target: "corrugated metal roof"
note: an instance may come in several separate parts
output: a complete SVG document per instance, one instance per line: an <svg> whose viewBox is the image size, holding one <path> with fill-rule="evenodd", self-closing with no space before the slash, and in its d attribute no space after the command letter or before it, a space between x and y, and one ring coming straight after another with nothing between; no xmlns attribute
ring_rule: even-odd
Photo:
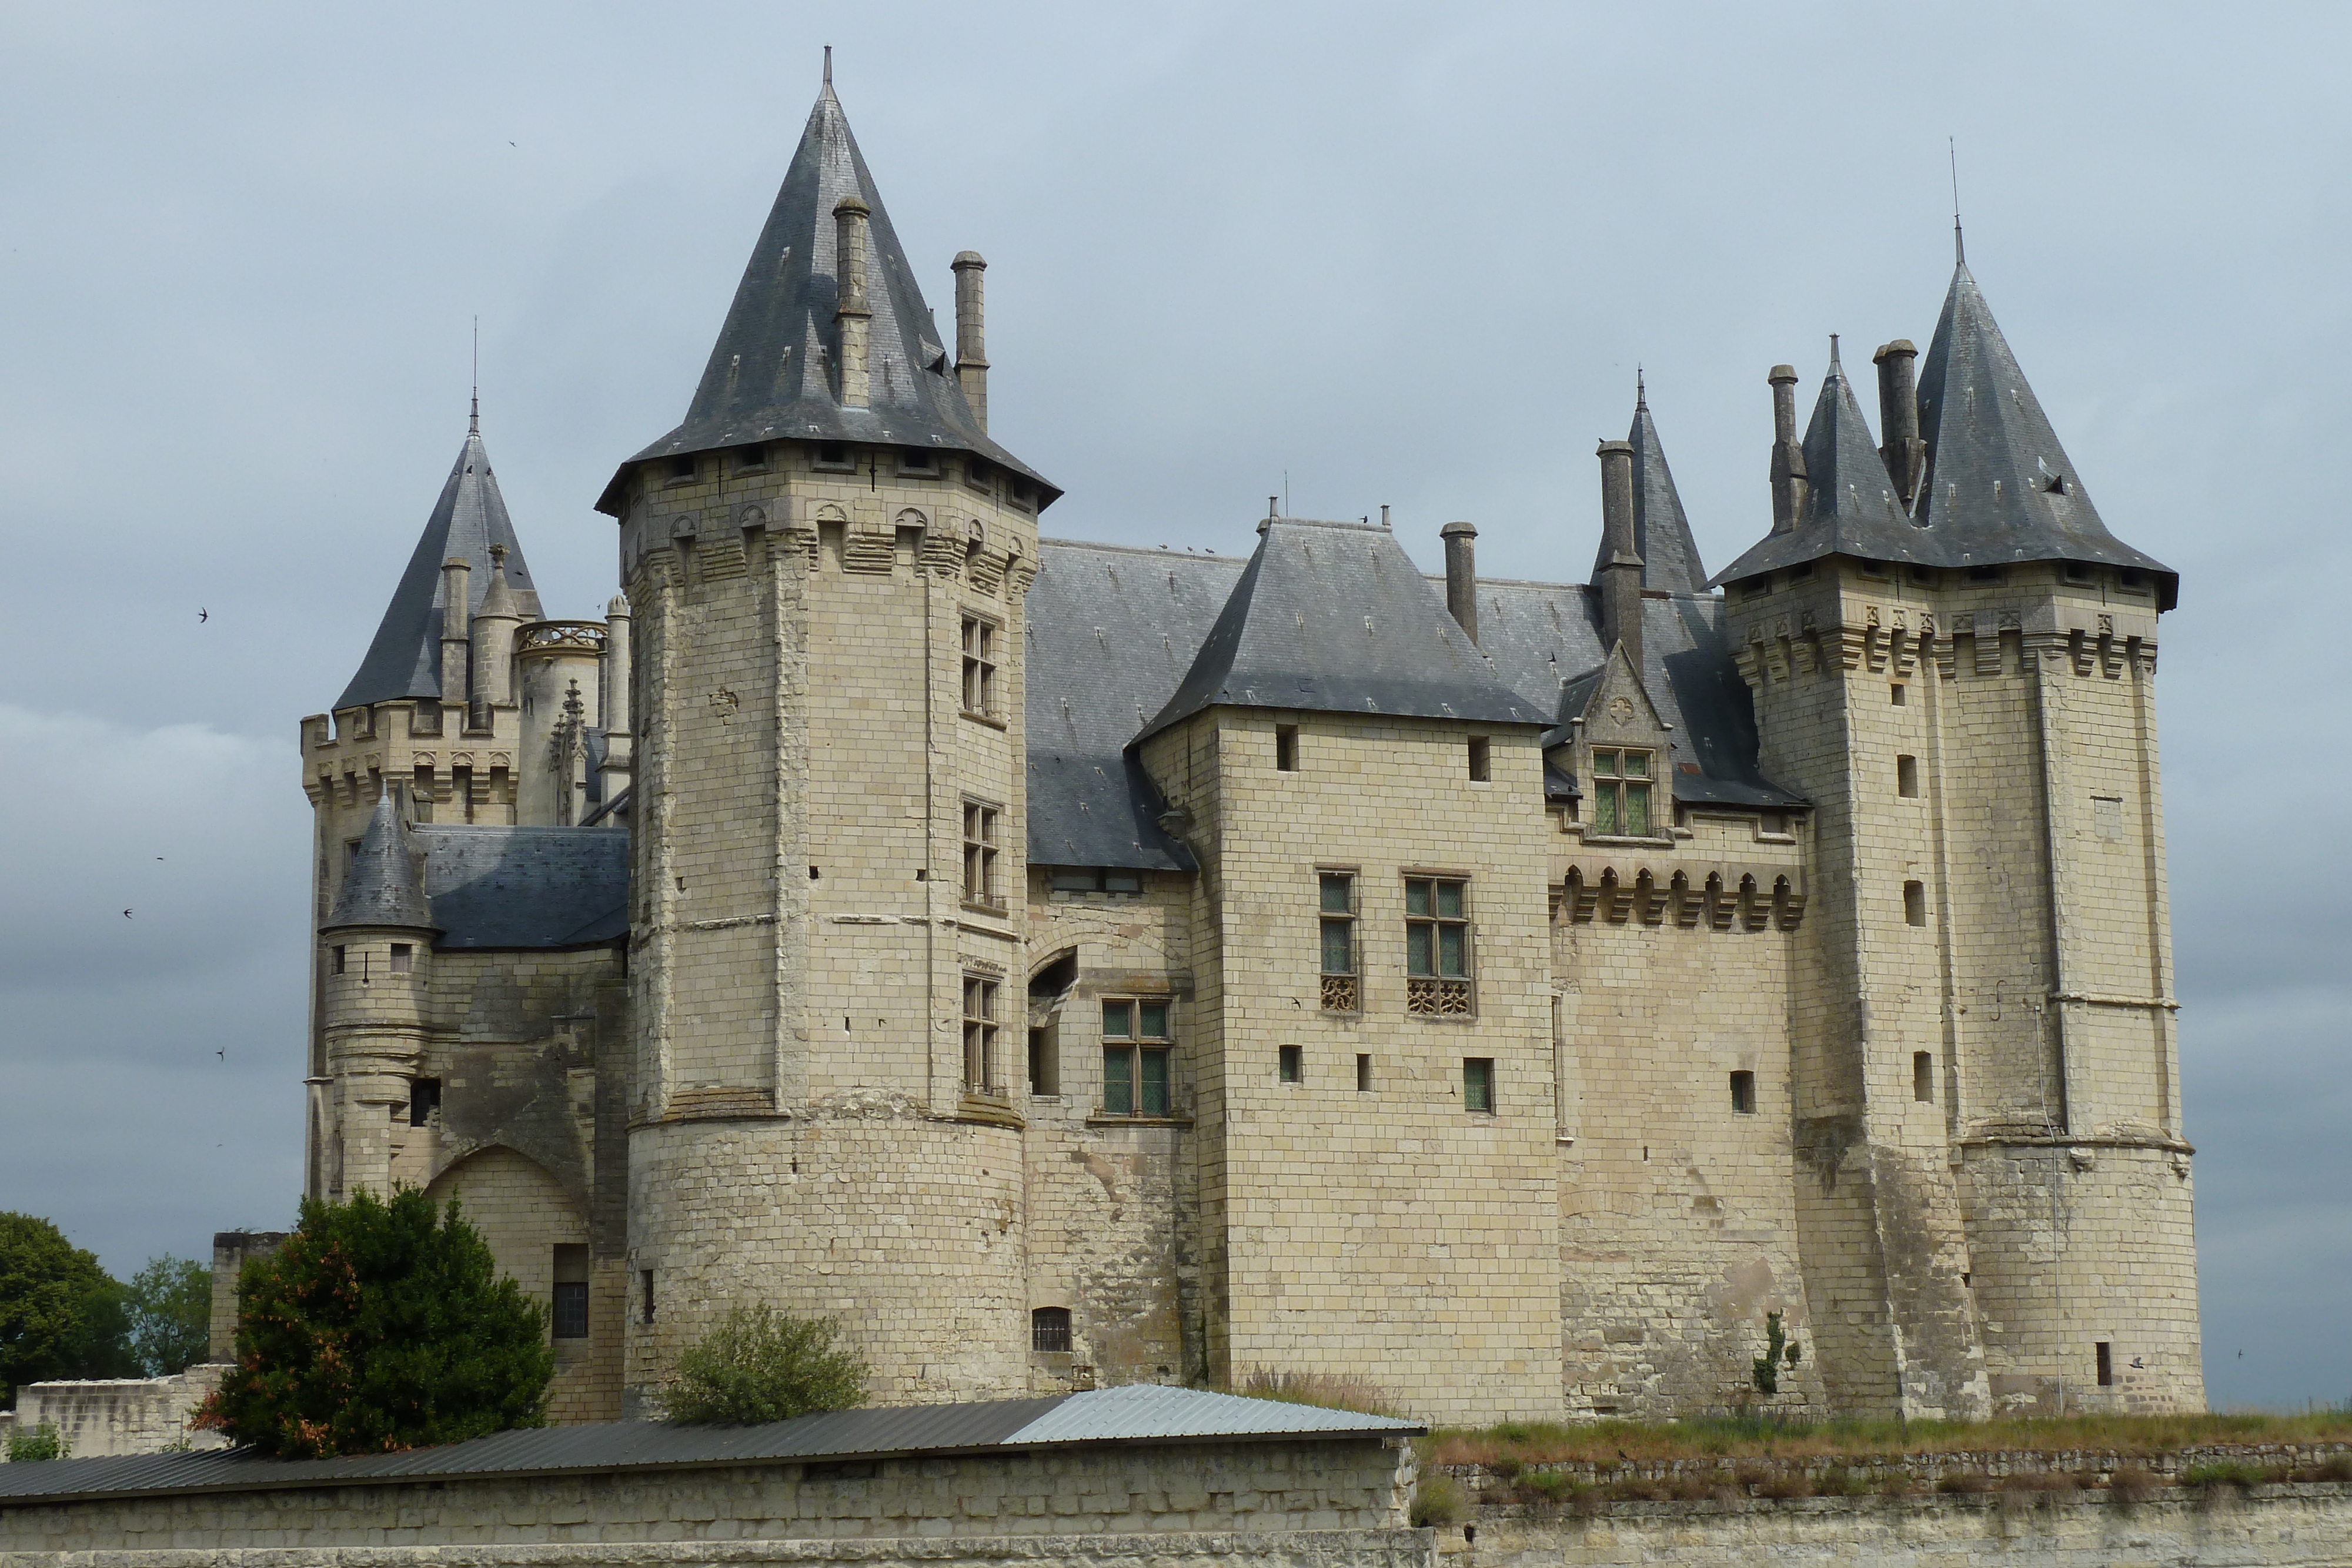
<svg viewBox="0 0 2352 1568"><path fill-rule="evenodd" d="M264 1459L243 1448L0 1465L0 1507L112 1497L399 1482L482 1475L509 1476L988 1451L1048 1443L1083 1444L1214 1437L1240 1440L1416 1435L1426 1429L1409 1422L1190 1390L1142 1385L1034 1399L855 1409L746 1427L687 1427L651 1422L617 1422L510 1431L467 1442L396 1453L308 1461Z"/></svg>

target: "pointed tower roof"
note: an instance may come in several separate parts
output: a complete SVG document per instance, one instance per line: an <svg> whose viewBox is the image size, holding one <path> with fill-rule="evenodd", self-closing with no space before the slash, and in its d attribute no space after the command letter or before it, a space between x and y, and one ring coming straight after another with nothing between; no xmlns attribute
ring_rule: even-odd
<svg viewBox="0 0 2352 1568"><path fill-rule="evenodd" d="M443 698L462 702L466 694L440 692L440 645L444 562L455 557L468 560L469 617L490 588L492 543L506 547L506 575L526 619L540 618L540 603L479 435L477 416L359 669L333 706L337 709L401 698Z"/></svg>
<svg viewBox="0 0 2352 1568"><path fill-rule="evenodd" d="M1635 553L1643 560L1643 587L1682 595L1704 593L1706 580L1701 559L1646 402L1645 388L1637 376L1637 402L1628 440L1633 448L1633 497ZM1605 538L1601 545L1591 580L1598 583L1609 552Z"/></svg>
<svg viewBox="0 0 2352 1568"><path fill-rule="evenodd" d="M1261 541L1174 695L1135 738L1140 740L1213 706L1232 706L1456 719L1492 724L1549 724L1551 716L1507 688L1387 528L1377 525L1275 517L1261 524Z"/></svg>
<svg viewBox="0 0 2352 1568"><path fill-rule="evenodd" d="M636 455L630 462L781 438L856 441L975 453L1036 480L1050 503L1061 491L989 438L975 418L953 371L951 335L933 320L827 75L681 425ZM835 207L854 194L868 208L869 407L845 407L832 391L832 363L838 352ZM599 509L617 515L625 465L598 502Z"/></svg>
<svg viewBox="0 0 2352 1568"><path fill-rule="evenodd" d="M436 929L417 861L391 787L380 790L379 800L322 931L347 926L385 926Z"/></svg>
<svg viewBox="0 0 2352 1568"><path fill-rule="evenodd" d="M2178 574L2108 533L2000 329L1965 262L1958 263L1918 381L1921 430L1929 455L1916 517L1933 536L1941 565L1993 566L2013 561L2059 559L2106 564L2147 571L2158 577L2161 607L2169 608L2177 598Z"/></svg>
<svg viewBox="0 0 2352 1568"><path fill-rule="evenodd" d="M1907 563L1933 564L1937 560L1935 543L1906 517L1842 363L1834 336L1831 359L1802 444L1809 481L1805 513L1790 533L1767 537L1718 576L1717 581L1731 580L1835 554Z"/></svg>

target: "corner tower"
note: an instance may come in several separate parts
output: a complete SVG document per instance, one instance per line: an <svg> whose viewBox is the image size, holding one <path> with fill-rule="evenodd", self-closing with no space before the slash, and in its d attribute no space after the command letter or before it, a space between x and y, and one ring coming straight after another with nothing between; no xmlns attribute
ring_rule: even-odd
<svg viewBox="0 0 2352 1568"><path fill-rule="evenodd" d="M2176 575L2108 534L1964 265L1957 270L1913 400L1907 341L1878 355L1896 476L1871 434L1835 351L1799 461L1774 464L1802 477L1772 532L1726 571L1730 632L1756 704L1763 766L1814 800L1820 895L1795 1046L1796 1134L1812 1176L1801 1186L1800 1233L1831 1402L1842 1408L1918 1416L2202 1408L2188 1146L2181 1135L2153 690L2158 614L2177 598Z"/></svg>
<svg viewBox="0 0 2352 1568"><path fill-rule="evenodd" d="M644 1398L717 1312L743 1298L843 1317L875 1369L877 1396L898 1403L1020 1394L1028 1385L1021 1122L1011 1087L1026 975L1012 900L1022 884L1024 597L1037 560L1037 513L1059 493L989 438L968 394L982 361L978 269L964 262L958 357L940 339L833 90L829 71L682 425L620 467L599 505L620 521L621 570L633 616L630 701L635 733L631 921L637 1039L630 1157L628 1387Z"/></svg>

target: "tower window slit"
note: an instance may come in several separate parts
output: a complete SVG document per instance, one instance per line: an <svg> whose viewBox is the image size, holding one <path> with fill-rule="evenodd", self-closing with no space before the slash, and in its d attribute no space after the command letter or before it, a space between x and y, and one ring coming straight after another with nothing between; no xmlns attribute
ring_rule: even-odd
<svg viewBox="0 0 2352 1568"><path fill-rule="evenodd" d="M1933 1059L1930 1052L1922 1051L1913 1053L1913 1094L1916 1102L1932 1103L1935 1100Z"/></svg>
<svg viewBox="0 0 2352 1568"><path fill-rule="evenodd" d="M1755 1073L1751 1071L1735 1071L1729 1073L1729 1086L1732 1108L1737 1114L1754 1114L1757 1109Z"/></svg>
<svg viewBox="0 0 2352 1568"><path fill-rule="evenodd" d="M1923 927L1927 924L1927 904L1924 883L1918 881L1906 881L1903 889L1903 901L1906 923L1911 925Z"/></svg>

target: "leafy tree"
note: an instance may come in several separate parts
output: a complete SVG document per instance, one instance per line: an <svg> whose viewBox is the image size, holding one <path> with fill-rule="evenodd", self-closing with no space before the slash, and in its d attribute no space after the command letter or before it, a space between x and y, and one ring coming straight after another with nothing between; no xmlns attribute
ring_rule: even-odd
<svg viewBox="0 0 2352 1568"><path fill-rule="evenodd" d="M16 1386L44 1380L137 1375L136 1364L126 1345L122 1290L89 1251L75 1248L51 1221L21 1213L0 1212L0 1402L13 1403Z"/></svg>
<svg viewBox="0 0 2352 1568"><path fill-rule="evenodd" d="M664 1396L667 1416L677 1423L717 1425L749 1425L786 1419L811 1413L853 1407L864 1404L868 1366L841 1341L841 1325L832 1318L799 1318L762 1303L739 1303L680 1357L677 1375Z"/></svg>
<svg viewBox="0 0 2352 1568"><path fill-rule="evenodd" d="M453 1200L440 1212L421 1190L403 1186L385 1201L362 1189L345 1204L304 1199L298 1228L272 1256L248 1260L240 1277L236 1367L198 1413L197 1422L271 1456L303 1458L391 1451L459 1441L514 1427L541 1426L553 1364L546 1310L499 1273L489 1249Z"/></svg>
<svg viewBox="0 0 2352 1568"><path fill-rule="evenodd" d="M151 1260L131 1281L124 1294L130 1331L129 1346L150 1378L174 1375L205 1357L209 1344L212 1281L209 1269L198 1262L167 1254Z"/></svg>

